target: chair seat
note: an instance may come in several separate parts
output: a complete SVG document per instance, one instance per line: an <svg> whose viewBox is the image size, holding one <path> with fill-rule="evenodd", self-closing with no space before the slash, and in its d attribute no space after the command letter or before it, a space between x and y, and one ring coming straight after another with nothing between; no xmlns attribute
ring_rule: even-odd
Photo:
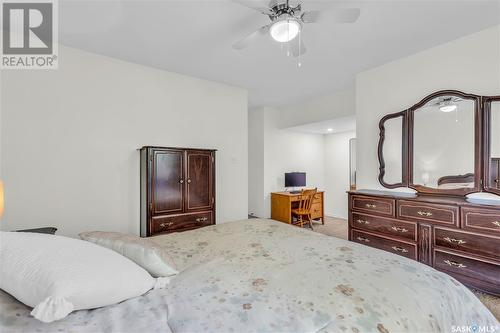
<svg viewBox="0 0 500 333"><path fill-rule="evenodd" d="M294 214L301 215L305 215L310 214L310 210L304 209L292 209L292 213Z"/></svg>

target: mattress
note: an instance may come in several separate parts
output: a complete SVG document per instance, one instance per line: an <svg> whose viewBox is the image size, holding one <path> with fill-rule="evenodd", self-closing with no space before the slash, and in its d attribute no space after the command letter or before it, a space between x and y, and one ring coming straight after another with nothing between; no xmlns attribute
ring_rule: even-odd
<svg viewBox="0 0 500 333"><path fill-rule="evenodd" d="M169 252L181 272L173 278L166 289L153 290L144 295L109 307L73 313L59 322L44 324L29 316L29 309L4 293L0 294L0 329L8 331L31 331L50 332L58 330L80 332L289 332L445 332L473 325L484 327L499 327L496 319L469 290L453 278L430 267L390 253L270 220L250 219L207 227L186 232L158 236L150 238Z"/></svg>

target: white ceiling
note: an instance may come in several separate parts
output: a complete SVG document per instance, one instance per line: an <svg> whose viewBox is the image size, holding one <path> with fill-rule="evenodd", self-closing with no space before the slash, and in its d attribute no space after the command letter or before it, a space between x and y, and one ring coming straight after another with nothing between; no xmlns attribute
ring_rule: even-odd
<svg viewBox="0 0 500 333"><path fill-rule="evenodd" d="M329 134L345 132L352 131L356 131L356 118L353 114L353 116L342 117L308 124L289 128L287 129L290 130L304 133L315 134Z"/></svg>
<svg viewBox="0 0 500 333"><path fill-rule="evenodd" d="M264 39L242 51L233 50L231 44L268 22L268 17L229 0L179 1L82 1L60 0L60 40L62 44L113 57L158 68L247 88L251 106L284 106L336 91L352 84L358 72L492 26L500 22L500 1L353 1L335 2L334 6L361 8L361 16L355 24L335 24L328 21L304 26L302 36L308 51L302 58L303 66L297 67L295 58L287 58L278 45L269 39ZM310 1L304 0L303 9L323 8L326 1Z"/></svg>

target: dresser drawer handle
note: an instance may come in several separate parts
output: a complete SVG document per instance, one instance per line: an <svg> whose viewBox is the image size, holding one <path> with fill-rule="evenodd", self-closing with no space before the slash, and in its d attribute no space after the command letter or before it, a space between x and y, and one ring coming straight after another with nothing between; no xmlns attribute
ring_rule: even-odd
<svg viewBox="0 0 500 333"><path fill-rule="evenodd" d="M450 266L458 268L466 268L467 266L457 262L448 260L444 260L444 263L448 264Z"/></svg>
<svg viewBox="0 0 500 333"><path fill-rule="evenodd" d="M364 205L368 208L375 208L378 207L374 204L366 204Z"/></svg>
<svg viewBox="0 0 500 333"><path fill-rule="evenodd" d="M160 226L162 228L169 227L173 225L173 222L169 222L167 223L161 223Z"/></svg>
<svg viewBox="0 0 500 333"><path fill-rule="evenodd" d="M426 216L429 217L433 215L433 213L429 212L422 211L418 211L417 213L422 216Z"/></svg>
<svg viewBox="0 0 500 333"><path fill-rule="evenodd" d="M197 217L196 222L204 222L208 220L208 218L207 217L201 217L203 218L198 218Z"/></svg>
<svg viewBox="0 0 500 333"><path fill-rule="evenodd" d="M371 241L370 240L364 237L359 237L358 235L357 240L362 241L367 243Z"/></svg>
<svg viewBox="0 0 500 333"><path fill-rule="evenodd" d="M395 231L404 233L408 232L408 230L404 228L393 226L390 228Z"/></svg>
<svg viewBox="0 0 500 333"><path fill-rule="evenodd" d="M450 243L455 243L459 245L466 244L467 242L463 240L459 239L449 238L451 237L446 237L443 239Z"/></svg>
<svg viewBox="0 0 500 333"><path fill-rule="evenodd" d="M394 246L393 245L392 249L397 252L407 253L408 251L408 250L402 247Z"/></svg>
<svg viewBox="0 0 500 333"><path fill-rule="evenodd" d="M370 222L365 220L359 219L355 221L360 224L366 224L364 225L370 224Z"/></svg>
<svg viewBox="0 0 500 333"><path fill-rule="evenodd" d="M495 221L491 222L492 224L498 227L500 227L500 221Z"/></svg>

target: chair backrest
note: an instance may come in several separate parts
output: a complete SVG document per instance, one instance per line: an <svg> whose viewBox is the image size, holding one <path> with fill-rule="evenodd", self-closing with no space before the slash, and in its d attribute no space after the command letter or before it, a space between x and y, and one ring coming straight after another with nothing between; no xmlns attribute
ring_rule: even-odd
<svg viewBox="0 0 500 333"><path fill-rule="evenodd" d="M299 207L301 210L310 211L314 197L317 192L317 188L313 189L307 190L302 190L301 194L299 198L300 199L299 203Z"/></svg>

